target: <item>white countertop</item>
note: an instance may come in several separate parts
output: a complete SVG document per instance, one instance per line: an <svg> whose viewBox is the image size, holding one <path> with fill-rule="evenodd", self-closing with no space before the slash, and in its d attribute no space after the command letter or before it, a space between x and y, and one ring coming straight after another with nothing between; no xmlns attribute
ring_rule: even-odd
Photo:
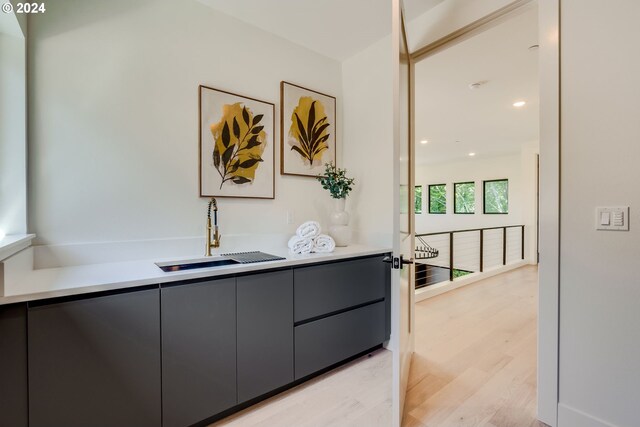
<svg viewBox="0 0 640 427"><path fill-rule="evenodd" d="M281 260L248 264L238 264L165 273L154 262L175 261L189 259L184 257L84 265L37 269L24 269L13 275L9 283L5 283L4 296L0 296L0 305L109 290L122 289L178 281L226 275L309 264L386 253L391 249L361 245L350 245L350 246L336 249L333 253L323 254L293 255L285 249L269 249L258 248L254 249L286 258ZM201 258L200 255L189 258Z"/></svg>

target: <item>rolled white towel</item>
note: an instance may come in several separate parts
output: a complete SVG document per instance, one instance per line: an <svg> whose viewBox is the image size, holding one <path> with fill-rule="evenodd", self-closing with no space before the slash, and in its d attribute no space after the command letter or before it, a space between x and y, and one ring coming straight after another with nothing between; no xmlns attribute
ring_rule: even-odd
<svg viewBox="0 0 640 427"><path fill-rule="evenodd" d="M310 238L312 239L320 235L321 231L320 224L315 221L307 221L298 227L296 231L296 235L302 238Z"/></svg>
<svg viewBox="0 0 640 427"><path fill-rule="evenodd" d="M321 234L314 239L314 247L313 252L320 253L330 253L334 251L336 245L334 239L330 236L325 234Z"/></svg>
<svg viewBox="0 0 640 427"><path fill-rule="evenodd" d="M291 237L288 243L288 246L291 252L295 254L306 254L311 253L314 248L314 243L313 239L300 237L296 235L296 236Z"/></svg>

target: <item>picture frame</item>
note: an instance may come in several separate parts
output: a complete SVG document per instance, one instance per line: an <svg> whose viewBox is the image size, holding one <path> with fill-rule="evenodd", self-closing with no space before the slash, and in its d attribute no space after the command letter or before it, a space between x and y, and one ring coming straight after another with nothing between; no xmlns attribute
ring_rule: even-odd
<svg viewBox="0 0 640 427"><path fill-rule="evenodd" d="M199 111L199 189L200 197L218 197L264 199L275 199L275 104L203 85L199 85L198 93Z"/></svg>
<svg viewBox="0 0 640 427"><path fill-rule="evenodd" d="M290 175L316 178L324 173L325 164L337 161L336 98L332 96L285 81L281 81L280 88L280 175Z"/></svg>

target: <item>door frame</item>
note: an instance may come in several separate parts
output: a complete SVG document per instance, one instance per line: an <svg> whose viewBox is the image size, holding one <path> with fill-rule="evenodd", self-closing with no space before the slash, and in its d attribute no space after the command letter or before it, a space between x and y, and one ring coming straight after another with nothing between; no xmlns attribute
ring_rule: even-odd
<svg viewBox="0 0 640 427"><path fill-rule="evenodd" d="M415 50L410 55L414 63L499 24L537 2L539 19L538 25L540 52L539 62L540 82L540 128L539 181L538 226L539 244L537 248L539 255L538 355L537 359L538 369L537 394L538 401L537 418L552 427L556 427L559 391L558 372L559 351L560 227L560 145L560 0L515 0L446 35Z"/></svg>

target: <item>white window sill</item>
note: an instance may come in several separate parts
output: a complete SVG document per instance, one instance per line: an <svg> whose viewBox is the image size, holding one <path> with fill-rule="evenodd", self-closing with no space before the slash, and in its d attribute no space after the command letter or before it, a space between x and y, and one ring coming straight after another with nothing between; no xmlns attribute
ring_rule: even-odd
<svg viewBox="0 0 640 427"><path fill-rule="evenodd" d="M0 240L0 262L15 254L31 245L31 241L35 238L35 234L21 234L19 235L8 235Z"/></svg>

